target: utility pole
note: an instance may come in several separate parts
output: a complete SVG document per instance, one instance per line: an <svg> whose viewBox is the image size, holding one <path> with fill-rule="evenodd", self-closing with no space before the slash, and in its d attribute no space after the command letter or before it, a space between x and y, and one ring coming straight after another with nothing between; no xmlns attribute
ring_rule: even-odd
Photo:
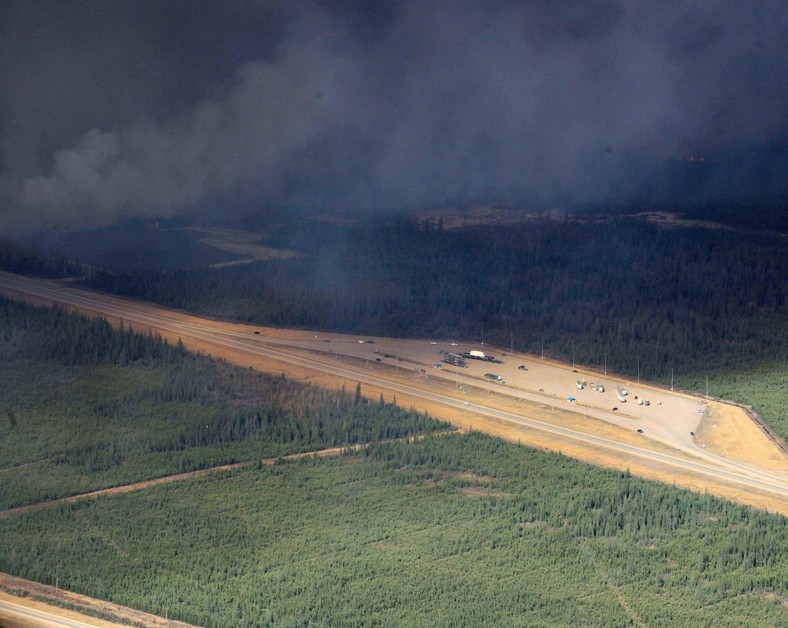
<svg viewBox="0 0 788 628"><path fill-rule="evenodd" d="M542 338L541 343L541 358L543 361L544 357L544 341Z"/></svg>
<svg viewBox="0 0 788 628"><path fill-rule="evenodd" d="M674 370L675 369L671 368L671 391L675 390L674 389Z"/></svg>
<svg viewBox="0 0 788 628"><path fill-rule="evenodd" d="M604 357L604 373L606 376L607 372L607 352L605 352Z"/></svg>
<svg viewBox="0 0 788 628"><path fill-rule="evenodd" d="M573 341L572 346L572 366L574 370L575 364L575 346Z"/></svg>

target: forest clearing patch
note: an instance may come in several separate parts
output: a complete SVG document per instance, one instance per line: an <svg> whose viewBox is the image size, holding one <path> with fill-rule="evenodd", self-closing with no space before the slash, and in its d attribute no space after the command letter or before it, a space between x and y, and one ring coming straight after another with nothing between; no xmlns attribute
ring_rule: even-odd
<svg viewBox="0 0 788 628"><path fill-rule="evenodd" d="M721 456L754 464L767 468L788 473L788 464L780 451L769 438L749 417L744 421L741 415L747 416L743 409L709 400L706 412L698 425L695 436L695 442L701 445L705 445L707 449Z"/></svg>
<svg viewBox="0 0 788 628"><path fill-rule="evenodd" d="M396 401L400 407L410 408L450 422L461 429L478 430L509 441L563 454L594 465L629 471L635 475L700 492L707 492L742 503L788 515L788 504L774 495L754 489L747 490L654 462L647 463L614 455L599 447L566 439L541 430L477 414L472 407L457 408L426 400L417 394L393 393L384 384L364 385L362 395L375 401L382 395L387 402ZM772 470L787 471L788 463L782 453L760 431L743 409L712 402L711 407L719 410L718 436L710 440L707 448L725 453L725 458L741 459ZM231 348L185 334L163 331L142 326L131 325L137 332L153 331L172 343L183 342L186 348L239 365L312 383L330 388L351 390L358 382L351 377L326 374L311 368L298 366L240 349ZM667 447L631 430L565 410L557 405L534 402L525 403L513 398L487 392L484 401L486 407L502 409L548 423L557 423L575 430L601 435L645 449L659 451ZM278 339L318 340L314 332L256 327L213 321L143 303L133 303L134 307L178 322L192 324L229 334L248 333ZM406 370L389 368L378 371L378 377L414 388L439 391L445 384L438 378L426 376L415 378ZM338 343L346 336L321 333L319 338ZM278 346L279 351L303 355L303 349ZM129 301L117 299L125 307L130 307ZM116 326L121 319L107 317ZM683 457L687 455L682 451L671 453ZM467 399L472 402L475 396L470 394ZM117 298L106 296L112 302ZM85 313L94 313L87 307Z"/></svg>

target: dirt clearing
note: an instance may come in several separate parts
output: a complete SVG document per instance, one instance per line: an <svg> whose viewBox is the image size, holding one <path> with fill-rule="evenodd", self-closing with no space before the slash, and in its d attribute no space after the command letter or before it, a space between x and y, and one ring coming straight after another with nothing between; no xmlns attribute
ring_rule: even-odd
<svg viewBox="0 0 788 628"><path fill-rule="evenodd" d="M503 358L493 367L506 381L506 385L486 381L483 375L492 365L474 362L465 369L435 368L441 352L477 348L467 343L438 341L373 338L248 326L208 320L151 305L106 295L55 287L53 283L25 279L25 284L45 284L58 304L68 300L70 292L80 293L80 310L106 317L116 325L122 320L139 332L155 331L172 343L181 340L186 347L238 365L323 386L353 390L360 378L377 383L362 383L362 394L375 401L382 396L405 408L413 408L466 429L475 429L510 441L564 454L598 466L630 471L636 475L701 492L708 492L743 503L788 515L788 500L782 499L783 488L746 488L736 481L727 484L719 473L716 480L666 462L661 463L586 442L484 415L482 408L501 409L511 414L636 447L644 452L668 453L675 458L705 462L735 470L737 477L760 473L783 479L788 487L788 460L741 408L713 402L706 406L700 398L602 374L483 346ZM628 403L614 401L618 384L629 389ZM605 383L605 391L600 394L590 382ZM579 387L580 379L588 379L588 387ZM131 319L156 322L130 324ZM636 403L638 399L651 399L651 404ZM437 398L429 402L424 394ZM81 305L89 300L96 306ZM466 407L456 406L461 399Z"/></svg>

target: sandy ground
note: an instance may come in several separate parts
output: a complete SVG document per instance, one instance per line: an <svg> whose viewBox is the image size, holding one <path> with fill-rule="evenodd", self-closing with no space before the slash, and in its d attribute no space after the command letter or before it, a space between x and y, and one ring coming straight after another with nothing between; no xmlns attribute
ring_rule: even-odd
<svg viewBox="0 0 788 628"><path fill-rule="evenodd" d="M654 463L644 464L614 456L594 447L570 443L540 431L477 415L471 408L467 410L452 408L401 393L393 394L386 390L364 384L362 394L375 401L382 394L387 401L395 400L399 406L429 413L433 417L445 420L460 428L477 430L509 441L563 454L597 466L627 471L637 476L703 493L707 492L740 503L788 516L788 503L771 495L750 490L739 490L688 472L678 473L668 466ZM721 422L715 433L716 439L703 437L707 449L730 459L759 465L788 474L788 459L741 408L711 401L708 417ZM601 435L611 436L620 441L659 451L674 450L663 443L606 421L584 416L573 406L571 413L563 403L529 403L508 395L491 393L487 388L466 388L469 399L482 397L485 405L521 413L530 417ZM223 350L217 353L215 346L183 339L186 346L237 364L332 388L352 390L356 384L352 379L329 376L237 351ZM398 369L374 363L365 363L364 368L386 369L391 380L410 382L414 387L426 386L437 387L453 385L435 377L425 378L406 367ZM247 326L245 331L282 339L312 341L315 335L310 332L262 328ZM667 406L669 394L689 402L698 408L705 407L700 398L663 390L640 382L638 390L650 390L656 394L663 393ZM349 338L331 334L333 346ZM691 425L700 425L704 415L697 413ZM361 359L344 357L350 363ZM579 369L588 378L592 372ZM537 359L530 355L529 364ZM348 339L353 347L355 339ZM692 440L687 429L687 440ZM227 329L237 329L232 324ZM401 346L407 341L397 341Z"/></svg>
<svg viewBox="0 0 788 628"><path fill-rule="evenodd" d="M711 401L707 415L701 420L695 438L696 442L723 456L783 472L786 467L786 459L768 436L760 429L755 429L752 421L741 420L742 409L730 405Z"/></svg>
<svg viewBox="0 0 788 628"><path fill-rule="evenodd" d="M614 377L577 368L573 374L567 365L544 364L534 356L507 356L507 381L513 381L521 374L513 371L520 360L528 363L531 389L544 388L545 392L526 400L521 393L528 389L525 385L505 390L481 381L474 385L463 384L464 395L471 402L483 399L484 405L521 413L530 417L660 451L670 448L649 434L640 434L630 426L639 425L659 426L649 414L657 411L633 405L621 406L620 416L614 418L621 424L589 415L596 408L609 410L610 401L588 391L572 391L571 382L576 378L613 384ZM478 415L471 408L461 409L428 402L419 397L400 393L394 395L384 388L364 385L361 392L374 401L382 394L387 401L395 400L400 406L425 412L465 430L476 430L517 443L560 453L597 466L629 471L633 475L700 492L706 492L735 501L788 516L788 504L768 494L736 489L687 472L679 473L669 466L656 463L645 464L608 454L592 446L568 442L541 431ZM697 416L684 417L695 429L694 444L732 460L737 460L788 474L787 458L741 408L712 401L707 405L697 398L639 383L631 389L654 399L664 399L663 410L671 410L671 403L677 404L668 418L677 416L681 408L692 407ZM359 352L373 346L360 346L357 339L337 334L321 334L319 339L311 332L234 325L210 321L210 325L227 331L284 342L284 349L303 355L306 350L325 360L334 351L334 359L373 369L392 381L409 383L413 388L429 387L433 390L459 386L459 381L431 376L429 364L436 358L424 348L434 351L433 342L396 340L397 348L408 361L398 368L359 356ZM178 334L161 333L172 344L181 339L187 348L236 364L326 387L353 389L356 382L349 378L332 376L241 351L225 348ZM0 586L110 613L117 617L149 626L183 626L187 625L0 573ZM584 407L571 407L555 401L565 394L567 373L570 380L568 391L577 397ZM182 478L175 476L109 491L143 490L147 486ZM167 317L205 324L203 320L183 313L167 312ZM0 610L0 626L25 625L15 623ZM30 301L47 305L49 301L22 296ZM425 366L425 372L414 371L413 364ZM386 339L379 339L374 346L379 348ZM329 339L332 345L315 345ZM95 620L87 619L97 625L109 625ZM109 319L116 326L120 319ZM484 370L488 365L473 365ZM0 600L8 595L0 591ZM136 331L148 332L143 326ZM340 355L346 349L350 355Z"/></svg>
<svg viewBox="0 0 788 628"><path fill-rule="evenodd" d="M31 599L33 597L39 597L99 612L110 614L126 624L147 626L153 628L190 628L188 624L149 614L108 602L81 595L54 587L15 577L4 573L0 573L0 601L6 600L33 608L56 614L65 619L70 619L97 626L119 626L117 622L106 621ZM28 628L44 624L38 622L34 624L17 619L8 611L0 607L0 626L7 628ZM8 594L8 590L14 591L17 595Z"/></svg>
<svg viewBox="0 0 788 628"><path fill-rule="evenodd" d="M788 484L788 459L741 408L670 391L642 382L628 382L614 376L546 361L533 356L514 354L490 347L484 349L502 357L506 364L469 363L469 368L452 373L452 369L431 370L430 364L440 358L439 349L460 351L479 347L465 343L369 338L207 321L184 313L164 310L145 304L134 304L134 308L154 310L170 319L253 339L258 335L261 344L275 342L279 349L325 361L331 359L375 370L376 374L415 388L429 387L435 390L457 385L471 402L474 395L484 395L484 404L518 412L526 416L596 434L614 436L617 440L660 451L680 438L680 454L704 451L773 471L784 472ZM624 470L638 476L702 492L707 492L753 506L788 515L788 505L783 500L751 490L738 489L652 463L647 466L587 445L580 445L540 431L480 416L470 409L455 409L397 392L396 401L400 406L419 410L460 427L477 430L515 442L561 453L594 465ZM236 364L327 387L353 389L357 383L350 378L334 376L178 334L159 332L170 342L182 341L186 347ZM580 392L574 385L575 378L605 384L606 394L600 395L587 387ZM377 399L382 392L388 402L395 398L389 391L365 384L361 392L370 399ZM480 377L487 370L504 374L507 383L500 387ZM615 383L626 385L630 394L625 405L615 400ZM376 362L387 350L403 358ZM636 405L637 396L654 400L649 407ZM563 400L568 394L577 397L577 404L567 404ZM517 370L520 362L529 365L526 373ZM613 402L619 407L618 412L610 412ZM413 370L423 366L422 374Z"/></svg>

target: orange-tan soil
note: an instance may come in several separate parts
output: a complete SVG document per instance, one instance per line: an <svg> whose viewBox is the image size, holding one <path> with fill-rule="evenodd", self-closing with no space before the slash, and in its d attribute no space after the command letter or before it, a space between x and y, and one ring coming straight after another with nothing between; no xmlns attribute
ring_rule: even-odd
<svg viewBox="0 0 788 628"><path fill-rule="evenodd" d="M434 417L448 421L461 428L478 430L510 441L564 454L582 461L603 467L626 470L635 475L699 492L708 492L734 501L788 516L788 504L775 496L753 490L738 489L686 471L678 472L667 465L640 462L612 455L594 446L568 442L545 432L478 415L471 409L455 409L398 392L396 399L399 406L427 412ZM741 408L710 402L709 418L719 420L719 428L703 425L702 435L716 429L715 438L705 436L707 448L728 458L757 463L773 470L788 472L788 460ZM223 347L181 334L158 332L167 340L174 343L181 340L186 347L238 365L276 374L282 373L291 378L332 388L353 388L357 382L349 379L321 373L239 350ZM527 416L546 421L560 420L561 424L583 429L579 424L586 424L585 431L615 435L618 440L637 444L659 450L665 446L600 420L583 418L575 412L562 412L559 408L530 402ZM309 339L315 336L312 332L247 326L211 321L211 326L232 331L260 332L262 337ZM523 407L513 398L485 394L485 404L522 412ZM388 402L396 397L384 389L365 384L363 392L369 399L377 399L381 393ZM188 314L169 311L167 315L194 322L203 320ZM388 377L398 379L408 377L406 368L393 371L387 368ZM412 383L419 386L438 386L442 380L433 378ZM333 339L339 335L322 334ZM119 324L119 319L109 320L114 324ZM149 328L136 328L143 333Z"/></svg>
<svg viewBox="0 0 788 628"><path fill-rule="evenodd" d="M785 457L766 434L752 421L741 421L742 409L729 405L709 401L709 411L700 423L695 438L696 442L703 444L712 451L726 457L779 471L785 471L786 467Z"/></svg>
<svg viewBox="0 0 788 628"><path fill-rule="evenodd" d="M92 625L106 627L117 627L121 621L132 625L142 625L153 628L189 628L190 624L172 620L75 593L13 576L0 572L0 600L5 600L57 614L65 619L73 619ZM66 604L111 616L119 621L108 621L89 616L51 604L31 599L35 597L55 601L59 604ZM0 608L0 626L7 628L30 628L36 624L21 622L10 613ZM7 593L12 590L14 594Z"/></svg>

